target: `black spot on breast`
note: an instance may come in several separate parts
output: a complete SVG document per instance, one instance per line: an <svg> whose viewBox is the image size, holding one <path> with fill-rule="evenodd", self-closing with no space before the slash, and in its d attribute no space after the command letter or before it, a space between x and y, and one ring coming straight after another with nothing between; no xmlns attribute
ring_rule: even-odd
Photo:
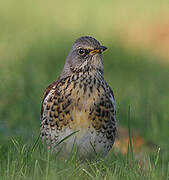
<svg viewBox="0 0 169 180"><path fill-rule="evenodd" d="M64 91L68 88L70 84L68 82L66 86L64 89Z"/></svg>
<svg viewBox="0 0 169 180"><path fill-rule="evenodd" d="M65 101L64 105L63 103L62 106L63 111L64 110L71 104L71 100L69 98L66 103Z"/></svg>
<svg viewBox="0 0 169 180"><path fill-rule="evenodd" d="M109 111L105 111L105 116L108 117L109 115Z"/></svg>
<svg viewBox="0 0 169 180"><path fill-rule="evenodd" d="M98 78L98 82L97 82L100 87L101 82Z"/></svg>
<svg viewBox="0 0 169 180"><path fill-rule="evenodd" d="M54 117L56 120L59 116L54 113Z"/></svg>
<svg viewBox="0 0 169 180"><path fill-rule="evenodd" d="M89 87L91 94L93 91L93 86L91 86Z"/></svg>
<svg viewBox="0 0 169 180"><path fill-rule="evenodd" d="M72 80L74 80L75 75L73 73Z"/></svg>
<svg viewBox="0 0 169 180"><path fill-rule="evenodd" d="M104 106L104 101L100 101L100 106Z"/></svg>
<svg viewBox="0 0 169 180"><path fill-rule="evenodd" d="M52 117L50 120L49 118L49 122L52 123L53 121Z"/></svg>
<svg viewBox="0 0 169 180"><path fill-rule="evenodd" d="M109 130L106 132L110 135L113 133L111 132L113 131Z"/></svg>
<svg viewBox="0 0 169 180"><path fill-rule="evenodd" d="M115 125L115 120L113 116L110 117L112 118L110 118L113 124L114 123Z"/></svg>
<svg viewBox="0 0 169 180"><path fill-rule="evenodd" d="M69 123L66 121L63 122L64 126L65 126Z"/></svg>
<svg viewBox="0 0 169 180"><path fill-rule="evenodd" d="M53 127L56 125L52 123L51 122L50 126Z"/></svg>
<svg viewBox="0 0 169 180"><path fill-rule="evenodd" d="M49 125L46 119L44 124L46 125Z"/></svg>
<svg viewBox="0 0 169 180"><path fill-rule="evenodd" d="M60 107L58 106L56 110L59 112L60 111Z"/></svg>
<svg viewBox="0 0 169 180"><path fill-rule="evenodd" d="M101 87L105 90L105 86L102 84L101 83Z"/></svg>
<svg viewBox="0 0 169 180"><path fill-rule="evenodd" d="M71 94L70 92L69 94L65 95L66 100Z"/></svg>
<svg viewBox="0 0 169 180"><path fill-rule="evenodd" d="M94 117L92 119L94 122L96 118Z"/></svg>
<svg viewBox="0 0 169 180"><path fill-rule="evenodd" d="M57 97L58 94L54 96L54 99L57 99L58 95Z"/></svg>
<svg viewBox="0 0 169 180"><path fill-rule="evenodd" d="M64 101L63 98L64 97L58 99L58 103L62 103Z"/></svg>
<svg viewBox="0 0 169 180"><path fill-rule="evenodd" d="M53 105L56 106L57 105L57 101L54 101Z"/></svg>
<svg viewBox="0 0 169 180"><path fill-rule="evenodd" d="M100 116L101 110L102 109L98 108L96 109L97 115L98 116Z"/></svg>
<svg viewBox="0 0 169 180"><path fill-rule="evenodd" d="M78 97L77 102L81 101L80 100L80 97Z"/></svg>
<svg viewBox="0 0 169 180"><path fill-rule="evenodd" d="M113 113L114 113L114 109L109 110Z"/></svg>
<svg viewBox="0 0 169 180"><path fill-rule="evenodd" d="M96 84L96 78L93 78L93 83Z"/></svg>
<svg viewBox="0 0 169 180"><path fill-rule="evenodd" d="M109 129L112 129L114 127L111 125L110 124Z"/></svg>
<svg viewBox="0 0 169 180"><path fill-rule="evenodd" d="M74 82L73 87L75 90L77 83L77 82Z"/></svg>
<svg viewBox="0 0 169 180"><path fill-rule="evenodd" d="M87 85L88 84L84 83L84 88L83 86L84 90L84 95L86 93L87 89Z"/></svg>
<svg viewBox="0 0 169 180"><path fill-rule="evenodd" d="M50 105L48 104L47 106L47 110L49 110L50 109Z"/></svg>
<svg viewBox="0 0 169 180"><path fill-rule="evenodd" d="M93 132L95 131L91 131L91 134L95 133Z"/></svg>
<svg viewBox="0 0 169 180"><path fill-rule="evenodd" d="M71 81L70 77L67 82L69 85Z"/></svg>
<svg viewBox="0 0 169 180"><path fill-rule="evenodd" d="M56 127L58 127L59 126L57 120L55 123Z"/></svg>
<svg viewBox="0 0 169 180"><path fill-rule="evenodd" d="M71 115L70 117L71 121L73 121L73 117Z"/></svg>
<svg viewBox="0 0 169 180"><path fill-rule="evenodd" d="M71 112L68 110L63 111L66 113L64 114L69 114Z"/></svg>
<svg viewBox="0 0 169 180"><path fill-rule="evenodd" d="M102 124L102 127L105 131L107 128L106 124Z"/></svg>
<svg viewBox="0 0 169 180"><path fill-rule="evenodd" d="M114 136L111 136L110 138L113 143L114 141Z"/></svg>
<svg viewBox="0 0 169 180"><path fill-rule="evenodd" d="M103 140L99 139L98 143L101 143L102 141Z"/></svg>
<svg viewBox="0 0 169 180"><path fill-rule="evenodd" d="M99 125L95 125L94 122L92 125L95 130L98 131L99 131L101 127Z"/></svg>
<svg viewBox="0 0 169 180"><path fill-rule="evenodd" d="M90 108L89 116L90 114L91 116L94 110L94 108Z"/></svg>
<svg viewBox="0 0 169 180"><path fill-rule="evenodd" d="M99 120L101 123L103 121L100 117Z"/></svg>
<svg viewBox="0 0 169 180"><path fill-rule="evenodd" d="M55 111L55 106L53 105L51 109L51 111Z"/></svg>
<svg viewBox="0 0 169 180"><path fill-rule="evenodd" d="M52 102L53 98L52 95L49 99L49 102Z"/></svg>
<svg viewBox="0 0 169 180"><path fill-rule="evenodd" d="M103 109L101 115L103 118L105 115L105 111Z"/></svg>
<svg viewBox="0 0 169 180"><path fill-rule="evenodd" d="M54 117L54 113L52 112L50 112L49 115L50 118L53 118Z"/></svg>
<svg viewBox="0 0 169 180"><path fill-rule="evenodd" d="M116 131L116 127L113 128L113 132L115 135Z"/></svg>

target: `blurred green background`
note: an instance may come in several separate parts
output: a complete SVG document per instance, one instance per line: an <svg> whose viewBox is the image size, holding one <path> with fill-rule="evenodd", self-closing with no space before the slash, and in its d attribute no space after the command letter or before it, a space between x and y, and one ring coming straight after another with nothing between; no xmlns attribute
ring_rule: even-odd
<svg viewBox="0 0 169 180"><path fill-rule="evenodd" d="M128 126L127 116L129 105L131 109L131 127L148 141L150 141L160 147L162 152L161 158L167 163L169 159L169 140L169 64L168 58L169 32L169 0L148 0L136 1L132 0L124 1L120 0L116 1L112 1L108 0L104 1L88 0L84 1L80 0L72 1L35 1L31 0L27 1L19 0L1 0L0 3L0 144L6 146L11 137L20 137L25 141L33 142L39 134L40 120L40 111L43 92L47 85L56 79L60 73L67 55L75 39L83 35L89 35L94 37L104 45L108 47L108 49L103 56L105 68L105 78L114 91L117 104L117 118L119 126Z"/></svg>

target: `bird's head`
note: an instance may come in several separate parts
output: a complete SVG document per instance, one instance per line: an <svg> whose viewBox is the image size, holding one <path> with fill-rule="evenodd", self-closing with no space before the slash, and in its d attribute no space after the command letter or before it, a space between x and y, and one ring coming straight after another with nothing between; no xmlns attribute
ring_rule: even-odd
<svg viewBox="0 0 169 180"><path fill-rule="evenodd" d="M100 43L94 38L87 36L82 36L75 41L72 47L66 60L64 68L62 74L70 73L72 71L80 70L84 70L84 68L92 69L96 71L101 71L99 72L104 73L104 69L102 59L102 52L106 50L107 48L104 46L100 45Z"/></svg>

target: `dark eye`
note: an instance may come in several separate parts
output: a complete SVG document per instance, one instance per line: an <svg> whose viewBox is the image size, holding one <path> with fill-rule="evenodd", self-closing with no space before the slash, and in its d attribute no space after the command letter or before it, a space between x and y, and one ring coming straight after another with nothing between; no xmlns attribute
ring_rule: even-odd
<svg viewBox="0 0 169 180"><path fill-rule="evenodd" d="M80 55L84 55L86 52L84 49L80 48L78 52L79 52Z"/></svg>

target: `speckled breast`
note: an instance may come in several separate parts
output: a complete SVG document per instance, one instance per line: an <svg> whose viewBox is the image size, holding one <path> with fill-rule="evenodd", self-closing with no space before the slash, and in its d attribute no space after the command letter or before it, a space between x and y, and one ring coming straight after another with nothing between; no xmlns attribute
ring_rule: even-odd
<svg viewBox="0 0 169 180"><path fill-rule="evenodd" d="M92 157L97 154L104 156L108 153L112 146L113 145L116 133L115 106L114 98L111 90L105 81L102 76L94 76L88 72L84 73L80 72L61 80L60 82L54 85L46 97L43 104L43 115L41 127L41 135L44 140L53 148L57 150L63 145L62 151L64 155L68 155L71 151L73 146L75 145L79 154L83 157ZM58 146L57 144L64 139L67 138ZM77 132L72 135L73 132ZM70 137L67 136L71 135Z"/></svg>

